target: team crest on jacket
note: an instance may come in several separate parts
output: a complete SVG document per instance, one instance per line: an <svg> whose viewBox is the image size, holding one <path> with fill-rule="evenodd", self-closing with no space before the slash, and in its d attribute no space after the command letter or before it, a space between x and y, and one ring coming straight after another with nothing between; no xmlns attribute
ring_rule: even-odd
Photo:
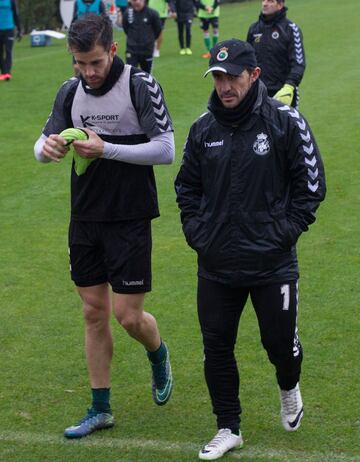
<svg viewBox="0 0 360 462"><path fill-rule="evenodd" d="M274 31L272 34L272 38L274 39L278 39L279 37L279 32L278 31Z"/></svg>
<svg viewBox="0 0 360 462"><path fill-rule="evenodd" d="M268 138L268 137L265 133L261 133L257 135L257 138L253 145L253 149L256 154L262 156L267 154L270 150L270 144Z"/></svg>

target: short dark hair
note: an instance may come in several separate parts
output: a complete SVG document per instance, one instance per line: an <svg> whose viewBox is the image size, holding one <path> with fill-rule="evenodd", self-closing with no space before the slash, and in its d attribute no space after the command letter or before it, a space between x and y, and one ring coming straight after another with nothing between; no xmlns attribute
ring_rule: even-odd
<svg viewBox="0 0 360 462"><path fill-rule="evenodd" d="M68 34L68 46L71 51L83 52L87 52L93 49L97 45L103 46L106 51L109 51L113 42L113 29L111 19L106 15L98 15L90 13L83 16L71 24Z"/></svg>

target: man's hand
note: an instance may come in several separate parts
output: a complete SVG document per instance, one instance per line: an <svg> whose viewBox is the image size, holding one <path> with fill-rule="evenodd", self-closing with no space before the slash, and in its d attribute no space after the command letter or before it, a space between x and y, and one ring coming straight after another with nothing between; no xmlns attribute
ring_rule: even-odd
<svg viewBox="0 0 360 462"><path fill-rule="evenodd" d="M17 41L21 41L22 37L22 35L21 31L17 31L16 36Z"/></svg>
<svg viewBox="0 0 360 462"><path fill-rule="evenodd" d="M294 95L294 88L293 86L289 84L285 84L273 97L275 99L289 106L291 105Z"/></svg>
<svg viewBox="0 0 360 462"><path fill-rule="evenodd" d="M81 130L85 131L89 137L87 141L81 141L77 140L73 141L73 146L75 150L81 157L91 159L100 158L103 154L104 142L96 133L91 130L85 128Z"/></svg>
<svg viewBox="0 0 360 462"><path fill-rule="evenodd" d="M213 13L214 10L212 6L208 5L205 7L206 11L210 14Z"/></svg>
<svg viewBox="0 0 360 462"><path fill-rule="evenodd" d="M43 156L55 162L59 163L65 156L69 150L66 140L57 134L51 134L46 140L43 147L42 152Z"/></svg>

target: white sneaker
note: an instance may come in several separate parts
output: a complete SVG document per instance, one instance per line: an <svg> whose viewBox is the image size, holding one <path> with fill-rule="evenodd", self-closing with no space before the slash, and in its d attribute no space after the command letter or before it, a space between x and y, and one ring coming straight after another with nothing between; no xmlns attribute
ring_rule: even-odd
<svg viewBox="0 0 360 462"><path fill-rule="evenodd" d="M299 382L293 389L289 390L280 390L281 410L281 418L283 426L287 431L296 431L299 427L304 413L303 410L303 404L299 386Z"/></svg>
<svg viewBox="0 0 360 462"><path fill-rule="evenodd" d="M220 429L213 439L200 450L199 454L199 458L203 460L213 460L217 459L221 457L228 451L235 448L239 448L243 447L243 441L242 437L241 432L237 435L233 434L230 429L224 428Z"/></svg>
<svg viewBox="0 0 360 462"><path fill-rule="evenodd" d="M155 48L154 47L153 56L153 57L157 58L160 57L160 50Z"/></svg>

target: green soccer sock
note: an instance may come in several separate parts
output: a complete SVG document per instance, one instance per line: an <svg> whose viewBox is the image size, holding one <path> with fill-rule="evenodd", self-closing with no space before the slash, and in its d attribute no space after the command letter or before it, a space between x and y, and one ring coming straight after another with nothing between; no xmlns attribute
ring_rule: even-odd
<svg viewBox="0 0 360 462"><path fill-rule="evenodd" d="M210 51L211 47L211 41L210 37L204 37L204 43L207 50Z"/></svg>
<svg viewBox="0 0 360 462"><path fill-rule="evenodd" d="M110 400L110 388L93 388L91 389L92 395L92 407L95 411L103 413L111 413Z"/></svg>
<svg viewBox="0 0 360 462"><path fill-rule="evenodd" d="M213 35L212 39L213 45L214 47L218 41L219 37L218 35Z"/></svg>
<svg viewBox="0 0 360 462"><path fill-rule="evenodd" d="M165 360L166 356L166 348L163 342L161 341L160 347L155 351L153 352L147 351L147 353L148 357L152 364L158 364Z"/></svg>

